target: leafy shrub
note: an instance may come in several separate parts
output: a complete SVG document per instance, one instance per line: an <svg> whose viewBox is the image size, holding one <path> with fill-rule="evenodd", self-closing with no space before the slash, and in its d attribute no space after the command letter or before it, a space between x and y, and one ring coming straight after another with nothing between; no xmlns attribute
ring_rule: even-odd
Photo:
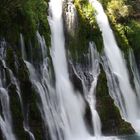
<svg viewBox="0 0 140 140"><path fill-rule="evenodd" d="M24 34L25 40L27 41L35 36L36 30L39 30L40 34L45 36L45 39L49 41L46 42L50 42L50 38L49 34L50 32L47 17L47 13L48 5L46 1L47 0L1 0L0 9L0 37L6 37L6 41L7 40L13 44L19 43L18 42L19 38L19 34L20 32Z"/></svg>
<svg viewBox="0 0 140 140"><path fill-rule="evenodd" d="M126 5L123 0L110 0L112 1L108 2L107 6L107 10L108 14L111 18L113 21L114 22L121 20L123 18L127 18L129 15L131 10L131 6L130 5Z"/></svg>

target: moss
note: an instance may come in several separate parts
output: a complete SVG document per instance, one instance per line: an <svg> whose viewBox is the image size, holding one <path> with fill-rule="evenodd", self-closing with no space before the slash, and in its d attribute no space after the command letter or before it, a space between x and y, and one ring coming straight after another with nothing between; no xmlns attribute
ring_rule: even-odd
<svg viewBox="0 0 140 140"><path fill-rule="evenodd" d="M16 86L14 84L10 84L8 88L10 99L10 105L12 114L13 128L14 132L18 138L22 139L20 140L25 140L27 136L26 135L23 127L23 123L20 122L24 122L23 121L22 106L21 105L18 93L17 92Z"/></svg>
<svg viewBox="0 0 140 140"><path fill-rule="evenodd" d="M90 41L94 41L96 44L98 49L101 50L102 46L102 42L101 33L97 25L94 14L95 14L95 10L93 8L88 2L89 1L83 0L75 0L74 3L75 6L77 10L77 16L78 24L75 32L75 36L74 37L69 35L68 33L66 36L66 44L70 51L73 58L76 59L82 59L83 55L87 53L89 44Z"/></svg>
<svg viewBox="0 0 140 140"><path fill-rule="evenodd" d="M0 37L4 37L9 41L12 43L16 43L18 35L19 30L18 21L19 23L18 18L18 13L20 9L22 4L22 0L21 1L19 0L10 1L12 0L7 1L3 0L1 1L0 10Z"/></svg>
<svg viewBox="0 0 140 140"><path fill-rule="evenodd" d="M13 47L19 43L19 35L21 31L25 38L25 46L28 51L29 44L31 41L33 48L33 60L36 66L40 63L41 56L38 52L40 51L38 43L36 39L36 31L39 30L40 34L44 35L48 48L50 45L50 31L48 22L47 17L48 1L40 0L12 0L13 4L11 6L11 2L6 4L6 12L0 4L0 37L5 37L10 43L12 47L8 47L6 50L6 62L8 67L13 71L14 75L18 78L20 85L24 106L29 112L29 121L32 131L35 135L36 139L43 139L43 126L41 117L36 102L38 99L35 92L32 88L32 84L29 78L29 74L25 64L24 63L18 50L18 48ZM70 51L73 59L77 59L77 53L78 55L78 61L85 63L84 56L88 50L89 41L94 41L97 46L98 51L101 51L103 47L103 43L100 30L97 25L95 18L95 14L96 12L88 2L87 0L75 0L74 3L77 9L78 23L77 29L75 31L75 37L67 34L66 39L66 44ZM131 125L122 120L118 109L109 95L108 91L106 78L104 72L102 71L98 81L97 92L97 108L103 125L102 128L104 134L127 134L134 133L134 131L131 127ZM119 13L119 18L110 16L109 10L107 12L118 43L121 49L125 52L131 45L135 50L135 52L139 53L139 47L140 41L139 37L140 31L140 25L136 20L130 21L131 18L127 15L126 18ZM20 106L19 99L16 92L15 85L9 85L9 92L11 100L11 105L14 123L15 130L18 137L24 139L28 139L27 135L23 131L22 123L23 119ZM86 115L88 118L88 124L91 125L91 115L88 107L87 110ZM111 0L101 0L103 4L106 9L108 4ZM8 81L11 79L7 76ZM17 67L15 66L15 62L17 63ZM7 82L8 85L11 82ZM109 7L112 8L112 6Z"/></svg>
<svg viewBox="0 0 140 140"><path fill-rule="evenodd" d="M127 27L128 29L127 22L128 22L131 11L131 6L126 3L125 1L121 0L116 1L116 0L112 1L114 0L108 0L108 2L106 2L105 8L110 22L111 24L111 26L114 32L115 37L118 44L118 45L123 52L125 53L130 47L130 43L129 45L128 39L126 35ZM123 9L123 13L122 11Z"/></svg>
<svg viewBox="0 0 140 140"><path fill-rule="evenodd" d="M130 48L129 39L127 36L127 30L129 30L128 23L131 19L130 17L133 12L133 8L132 7L127 1L121 0L104 0L106 1L100 0L104 7L105 11L108 16L109 20L110 23L116 39L118 45L122 51L126 54L127 50ZM122 11L123 9L123 13Z"/></svg>
<svg viewBox="0 0 140 140"><path fill-rule="evenodd" d="M129 43L133 48L135 52L138 52L140 49L140 44L139 46L140 42L140 23L137 21L133 20L129 22L127 26L128 26L128 30L126 32L127 38L129 39Z"/></svg>
<svg viewBox="0 0 140 140"><path fill-rule="evenodd" d="M127 51L130 47L130 45L128 39L126 35L127 26L126 26L122 24L114 24L113 26L112 24L112 29L113 29L116 40L118 45L123 52L126 53Z"/></svg>
<svg viewBox="0 0 140 140"><path fill-rule="evenodd" d="M119 110L115 105L113 100L110 96L108 92L107 82L105 74L102 69L100 74L99 79L97 86L97 109L99 113L100 119L101 117L102 127L102 131L104 135L118 135L133 134L135 133L134 130L129 123L125 122L121 117Z"/></svg>
<svg viewBox="0 0 140 140"><path fill-rule="evenodd" d="M5 0L2 0L0 8L0 37L5 37L8 42L13 45L17 45L19 40L19 34L22 32L24 36L26 41L30 40L35 36L36 30L39 30L41 34L42 36L43 34L45 38L48 46L50 46L50 31L48 22L47 17L48 3L47 3L43 0L14 0L12 1L10 0L6 2Z"/></svg>
<svg viewBox="0 0 140 140"><path fill-rule="evenodd" d="M6 65L12 70L14 74L16 74L16 70L15 63L16 60L15 59L14 51L13 48L8 45L7 44L6 53Z"/></svg>
<svg viewBox="0 0 140 140"><path fill-rule="evenodd" d="M28 114L29 116L28 120L29 118L29 123L31 130L33 133L36 139L41 140L43 139L43 131L44 133L43 128L43 122L41 116L41 114L37 105L38 100L39 96L38 98L36 91L31 87L31 94L30 92L31 96L31 100L27 103L28 105Z"/></svg>
<svg viewBox="0 0 140 140"><path fill-rule="evenodd" d="M49 43L50 34L49 36L50 32L50 31L47 18L47 14L48 4L43 0L30 0L26 1L23 7L23 14L26 19L25 22L25 24L23 24L23 32L27 37L30 36L30 32L33 36L36 32L36 30L39 30L41 34L45 36L45 38L47 41L48 45L49 45L48 41ZM25 27L27 28L24 28Z"/></svg>
<svg viewBox="0 0 140 140"><path fill-rule="evenodd" d="M101 1L103 4L110 21L111 25L113 30L118 44L121 49L125 54L130 47L132 47L135 51L136 47L138 50L139 39L139 33L140 26L138 17L137 19L135 18L138 14L140 11L140 9L135 5L140 5L140 3L136 0L132 1L128 0L107 0L103 1L101 0Z"/></svg>

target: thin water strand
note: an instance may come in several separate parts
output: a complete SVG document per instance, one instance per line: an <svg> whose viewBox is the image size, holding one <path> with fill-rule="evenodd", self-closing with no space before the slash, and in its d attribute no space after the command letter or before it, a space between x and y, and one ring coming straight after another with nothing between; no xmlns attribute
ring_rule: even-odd
<svg viewBox="0 0 140 140"><path fill-rule="evenodd" d="M91 41L89 45L90 49L91 57L91 63L92 61L91 66L92 64L91 69L91 73L93 77L93 80L91 84L91 87L88 94L88 100L91 110L92 114L92 118L94 129L94 133L95 137L100 138L101 134L101 121L97 111L96 110L96 89L99 73L100 75L99 59L99 55L96 49L94 44Z"/></svg>
<svg viewBox="0 0 140 140"><path fill-rule="evenodd" d="M23 60L26 60L27 58L25 47L24 37L23 36L21 32L20 35L20 39L21 49L21 53Z"/></svg>
<svg viewBox="0 0 140 140"><path fill-rule="evenodd" d="M11 83L15 85L16 87L16 91L18 95L20 102L21 107L23 116L23 123L24 131L27 132L30 138L30 140L35 140L35 138L32 132L31 132L28 120L28 112L26 115L24 111L23 101L22 100L20 87L18 82L13 73L10 69L7 68L8 72L9 72L10 78Z"/></svg>
<svg viewBox="0 0 140 140"><path fill-rule="evenodd" d="M112 76L109 76L108 80L113 77L114 80L113 80L117 86L113 88L117 88L117 92L111 92L111 87L109 87L111 96L114 97L116 104L119 106L122 116L132 124L134 128L134 122L138 120L139 116L138 115L139 111L137 101L136 95L134 91L131 86L128 72L124 58L116 42L112 31L110 27L108 19L105 13L101 4L96 0L89 0L90 2L97 12L96 17L97 22L99 27L102 32L102 34L104 46L105 55L106 55L108 62L108 66L110 70L109 73L106 73L107 76L111 74L110 73L112 73ZM111 80L107 82L111 82L107 85L111 85L112 78ZM104 61L105 63L107 62L105 61ZM136 128L135 129L137 132Z"/></svg>

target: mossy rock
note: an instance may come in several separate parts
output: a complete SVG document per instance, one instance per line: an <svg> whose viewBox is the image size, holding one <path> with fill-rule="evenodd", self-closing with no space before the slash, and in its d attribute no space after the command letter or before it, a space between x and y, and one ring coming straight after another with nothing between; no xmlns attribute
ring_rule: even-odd
<svg viewBox="0 0 140 140"><path fill-rule="evenodd" d="M108 90L106 77L104 72L105 71L101 70L101 74L100 74L97 86L97 110L101 119L102 127L102 131L104 135L121 135L134 134L135 132L131 125L127 122L123 120L120 114L119 110L114 103L114 102L110 95L109 94Z"/></svg>
<svg viewBox="0 0 140 140"><path fill-rule="evenodd" d="M83 55L83 54L87 54L88 50L89 43L90 41L94 41L96 43L97 47L97 48L100 52L102 49L103 43L100 30L99 29L96 22L95 17L95 11L92 6L87 2L89 1L81 0L74 0L74 4L76 8L77 13L77 17L76 28L73 37L68 31L67 33L67 29L65 29L66 42L66 46L70 52L71 55L73 59L77 60L82 61ZM65 18L64 21L66 20ZM66 24L65 27L66 28Z"/></svg>
<svg viewBox="0 0 140 140"><path fill-rule="evenodd" d="M17 45L19 40L19 36L22 32L26 40L31 40L35 34L38 29L42 36L43 35L44 35L48 48L50 45L50 30L48 22L47 12L48 8L48 1L42 0L19 0L7 1L3 0L1 1L0 10L0 38L4 38L12 45Z"/></svg>
<svg viewBox="0 0 140 140"><path fill-rule="evenodd" d="M12 70L14 74L16 74L16 70L15 63L16 62L13 48L11 46L7 45L6 48L7 46L6 51L6 65Z"/></svg>
<svg viewBox="0 0 140 140"><path fill-rule="evenodd" d="M41 113L38 106L39 101L37 100L39 100L36 92L32 87L31 90L32 91L31 94L32 100L29 104L28 102L28 109L29 115L28 113L29 117L29 124L31 128L31 130L33 133L36 139L41 140L42 140L46 137L44 137L44 132L43 128L44 126L43 121L41 117Z"/></svg>

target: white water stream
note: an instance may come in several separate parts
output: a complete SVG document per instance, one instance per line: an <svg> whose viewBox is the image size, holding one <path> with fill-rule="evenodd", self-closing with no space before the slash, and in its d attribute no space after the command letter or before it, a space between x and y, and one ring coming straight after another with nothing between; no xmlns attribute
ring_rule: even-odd
<svg viewBox="0 0 140 140"><path fill-rule="evenodd" d="M134 54L132 49L130 49L129 52L129 60L131 71L132 71L134 84L136 93L139 100L139 104L140 102L140 76L136 62Z"/></svg>
<svg viewBox="0 0 140 140"><path fill-rule="evenodd" d="M16 140L16 138L13 132L12 120L10 106L10 102L8 93L6 83L6 75L5 70L6 66L4 58L5 58L5 47L6 43L7 42L4 41L0 42L0 60L2 63L1 67L0 65L1 70L0 68L0 99L1 107L2 111L0 115L0 128L2 132L3 138L6 140ZM2 66L4 68L1 68Z"/></svg>
<svg viewBox="0 0 140 140"><path fill-rule="evenodd" d="M87 69L88 74L91 76L92 80L90 84L90 87L88 87L89 85L87 82L87 78L84 74L82 67L78 66L80 65L73 66L73 70L75 75L81 80L83 88L84 95L87 102L89 106L91 112L92 118L92 122L93 130L95 138L100 139L101 139L102 132L101 131L101 123L100 118L97 111L96 110L96 89L99 73L100 75L99 59L99 55L96 49L96 47L93 42L90 42L89 45L88 63L89 65Z"/></svg>
<svg viewBox="0 0 140 140"><path fill-rule="evenodd" d="M109 23L108 19L105 13L101 4L96 0L89 0L92 5L95 9L97 13L96 15L96 19L99 27L102 32L103 41L104 45L105 57L106 55L107 60L104 59L104 65L105 66L106 65L105 69L108 81L108 84L110 91L111 96L113 97L116 103L119 107L122 115L126 120L130 122L137 132L139 132L140 128L140 124L139 117L140 119L139 112L139 107L137 103L137 99L136 94L132 88L132 85L131 87L129 76L126 64L123 56L117 44L110 26ZM115 90L113 92L112 88L112 86ZM107 71L108 68L111 71ZM109 63L107 64L105 64L105 63Z"/></svg>
<svg viewBox="0 0 140 140"><path fill-rule="evenodd" d="M62 119L64 123L65 131L65 139L68 140L77 140L98 139L107 139L104 137L92 137L87 133L86 126L84 123L83 118L83 113L84 105L82 100L80 100L80 95L78 96L77 92L76 94L73 88L70 80L69 77L66 55L65 50L65 40L63 30L62 9L63 1L61 0L51 0L49 5L50 11L49 21L51 30L52 43L51 54L52 59L56 78L56 92L59 98L60 108L60 112ZM100 130L101 132L100 124L96 122L99 117L96 112L94 99L95 95L93 95L97 82L96 75L95 78L90 89L88 99L92 112L93 118L93 122L96 130L95 131L96 136L100 136L101 134ZM96 73L91 73L94 74L95 74Z"/></svg>
<svg viewBox="0 0 140 140"><path fill-rule="evenodd" d="M91 87L88 94L87 99L89 103L91 110L92 114L92 118L94 129L94 134L96 138L97 136L98 140L101 136L101 123L100 118L96 110L96 89L99 73L100 75L99 59L99 55L93 43L88 44L90 45L89 48L90 46L91 60L91 73L93 77L93 80L91 84Z"/></svg>
<svg viewBox="0 0 140 140"><path fill-rule="evenodd" d="M61 117L63 121L65 129L65 139L71 140L72 139L82 139L86 138L88 134L85 126L83 116L84 114L83 109L85 108L82 99L79 94L75 92L70 81L69 76L67 62L65 51L65 40L63 30L62 10L62 6L63 2L62 0L51 0L50 3L50 12L49 21L51 30L52 40L51 57L52 57L55 74L56 80L56 94L58 95L59 101L60 111Z"/></svg>

